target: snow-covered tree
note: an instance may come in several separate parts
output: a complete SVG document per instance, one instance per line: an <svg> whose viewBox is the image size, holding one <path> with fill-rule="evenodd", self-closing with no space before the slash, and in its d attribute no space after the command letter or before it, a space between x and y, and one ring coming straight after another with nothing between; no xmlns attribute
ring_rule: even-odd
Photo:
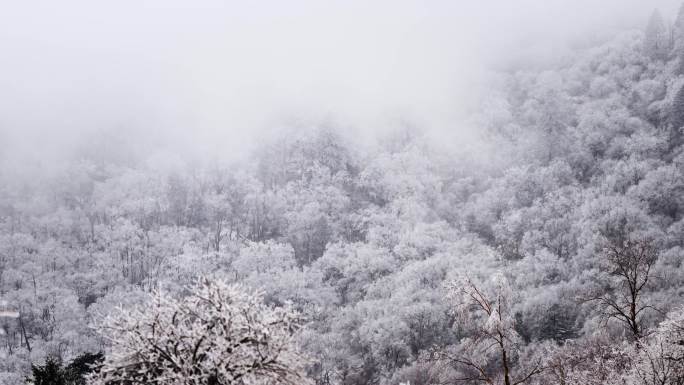
<svg viewBox="0 0 684 385"><path fill-rule="evenodd" d="M559 384L563 385L570 384L595 385L625 385L628 373L633 364L633 359L636 355L634 346L614 340L604 333L600 332L580 340L571 341L549 353L547 360L547 369L540 380L540 384Z"/></svg>
<svg viewBox="0 0 684 385"><path fill-rule="evenodd" d="M241 286L231 285L224 281L202 278L187 290L191 293L183 298L176 298L160 291L153 293L146 305L127 309L122 308L106 317L98 329L111 345L100 370L91 380L93 385L114 383L137 384L207 385L214 384L304 384L308 382L303 373L306 358L299 352L293 338L301 324L301 317L289 306L276 308L265 305L260 295L245 291Z"/></svg>
<svg viewBox="0 0 684 385"><path fill-rule="evenodd" d="M598 304L601 313L605 320L616 320L625 326L634 339L639 339L644 335L643 324L645 312L656 308L644 300L644 294L649 288L649 284L654 275L653 268L658 258L658 251L652 240L646 239L613 238L607 240L602 249L602 255L605 259L603 266L608 274L608 290L590 299Z"/></svg>
<svg viewBox="0 0 684 385"><path fill-rule="evenodd" d="M667 319L641 344L638 354L631 371L631 383L645 385L679 385L684 384L684 309L680 308L668 315Z"/></svg>
<svg viewBox="0 0 684 385"><path fill-rule="evenodd" d="M684 128L684 85L677 92L673 100L670 112L670 131L669 144L671 149L681 144L682 133Z"/></svg>
<svg viewBox="0 0 684 385"><path fill-rule="evenodd" d="M466 332L471 334L457 346L437 353L438 360L457 367L457 373L451 380L492 384L516 385L526 383L543 371L544 367L541 357L532 357L524 364L513 366L522 350L520 337L515 329L515 320L513 310L513 291L506 277L501 273L495 273L491 280L491 287L476 282L464 275L449 283L447 287L448 297Z"/></svg>
<svg viewBox="0 0 684 385"><path fill-rule="evenodd" d="M670 49L670 41L665 24L665 23L661 14L657 9L652 14L646 28L644 38L644 53L653 60L660 60L665 59Z"/></svg>
<svg viewBox="0 0 684 385"><path fill-rule="evenodd" d="M684 48L684 4L682 4L679 9L677 16L674 21L672 35L673 33L673 40L674 45L675 53L680 54L682 53L682 48Z"/></svg>

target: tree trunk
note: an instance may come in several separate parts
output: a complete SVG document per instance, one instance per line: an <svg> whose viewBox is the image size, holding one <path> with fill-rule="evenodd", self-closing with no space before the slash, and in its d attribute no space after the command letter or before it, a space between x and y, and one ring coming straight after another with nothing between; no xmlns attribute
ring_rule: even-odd
<svg viewBox="0 0 684 385"><path fill-rule="evenodd" d="M504 374L504 385L511 385L510 376L510 370L508 364L507 358L507 354L506 350L505 350L502 345L502 358L503 364L502 362Z"/></svg>
<svg viewBox="0 0 684 385"><path fill-rule="evenodd" d="M511 385L510 376L510 371L506 349L504 345L504 337L501 332L498 332L499 338L498 343L500 347L502 356L502 365L504 377L504 385Z"/></svg>
<svg viewBox="0 0 684 385"><path fill-rule="evenodd" d="M20 312L20 314L19 321L22 332L23 338L25 342L27 349L29 353L31 352L31 348L30 343L28 338L23 320L23 317Z"/></svg>

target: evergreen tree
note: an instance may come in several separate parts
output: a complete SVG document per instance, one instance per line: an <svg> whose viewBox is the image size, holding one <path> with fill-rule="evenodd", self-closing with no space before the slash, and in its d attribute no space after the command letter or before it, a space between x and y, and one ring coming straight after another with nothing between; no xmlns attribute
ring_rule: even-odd
<svg viewBox="0 0 684 385"><path fill-rule="evenodd" d="M675 68L675 75L684 75L684 47L680 47L678 48L676 47L673 52L673 56L677 58L677 64Z"/></svg>
<svg viewBox="0 0 684 385"><path fill-rule="evenodd" d="M48 357L44 365L32 365L33 379L28 382L37 385L65 385L67 384L64 372L59 361L53 358Z"/></svg>
<svg viewBox="0 0 684 385"><path fill-rule="evenodd" d="M32 377L27 380L28 384L43 385L86 385L85 375L90 373L103 361L104 357L102 353L84 353L76 358L64 368L59 360L49 357L46 361L44 365L32 365Z"/></svg>
<svg viewBox="0 0 684 385"><path fill-rule="evenodd" d="M674 23L673 28L673 32L674 48L678 51L683 48L684 42L684 3L680 8L677 16Z"/></svg>
<svg viewBox="0 0 684 385"><path fill-rule="evenodd" d="M104 359L103 353L99 352L97 353L85 353L73 359L70 364L66 366L63 370L67 385L85 385L86 383L85 376L98 369Z"/></svg>
<svg viewBox="0 0 684 385"><path fill-rule="evenodd" d="M644 53L653 60L662 60L666 59L670 46L666 27L662 16L658 10L655 10L652 14L645 31L644 40Z"/></svg>
<svg viewBox="0 0 684 385"><path fill-rule="evenodd" d="M682 131L683 126L684 128L684 86L682 86L676 94L671 107L670 114L670 148L673 148L679 145L681 141Z"/></svg>
<svg viewBox="0 0 684 385"><path fill-rule="evenodd" d="M671 56L677 58L677 65L675 68L675 74L680 75L684 74L684 4L682 4L679 11L672 28L672 51Z"/></svg>

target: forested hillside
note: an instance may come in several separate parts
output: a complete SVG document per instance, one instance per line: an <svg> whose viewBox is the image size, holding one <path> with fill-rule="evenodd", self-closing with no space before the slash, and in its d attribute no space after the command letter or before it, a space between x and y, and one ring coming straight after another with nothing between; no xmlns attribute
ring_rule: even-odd
<svg viewBox="0 0 684 385"><path fill-rule="evenodd" d="M92 328L118 305L128 308L145 300L145 294L155 289L181 297L200 275L262 290L267 305L290 305L306 319L296 339L311 360L304 371L318 385L360 385L480 383L529 384L680 384L684 376L684 312L684 18L682 13L671 30L656 12L643 31L626 31L596 46L579 48L568 58L543 69L502 72L471 121L492 152L473 158L453 147L437 145L419 130L402 129L380 137L374 146L360 147L331 127L297 130L269 139L248 159L227 165L108 158L104 152L81 155L44 173L40 164L5 164L0 179L0 309L17 316L0 318L0 382L18 384L48 357L65 364L84 353L107 352L108 342Z"/></svg>

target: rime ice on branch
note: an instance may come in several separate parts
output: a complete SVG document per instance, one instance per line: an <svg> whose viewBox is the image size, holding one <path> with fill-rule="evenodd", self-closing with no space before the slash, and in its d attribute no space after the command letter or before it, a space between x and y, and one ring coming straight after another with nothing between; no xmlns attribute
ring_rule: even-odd
<svg viewBox="0 0 684 385"><path fill-rule="evenodd" d="M276 308L265 305L260 295L247 292L241 286L231 285L223 281L212 281L203 278L189 289L191 294L181 300L156 291L146 306L119 311L105 319L99 330L112 344L99 373L92 378L92 384L101 385L113 383L190 385L209 384L283 384L299 385L308 383L303 374L303 365L306 361L293 342L293 337L302 321L298 314L288 306Z"/></svg>

